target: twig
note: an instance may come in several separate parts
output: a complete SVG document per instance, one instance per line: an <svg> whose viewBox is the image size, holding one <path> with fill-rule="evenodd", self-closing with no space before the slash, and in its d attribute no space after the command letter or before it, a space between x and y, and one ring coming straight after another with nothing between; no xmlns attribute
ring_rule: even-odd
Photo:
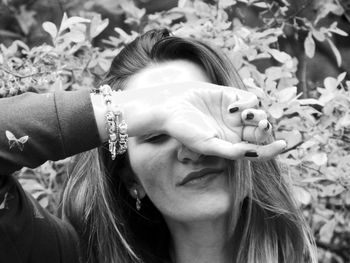
<svg viewBox="0 0 350 263"><path fill-rule="evenodd" d="M298 143L292 147L288 148L281 152L282 154L290 151L296 149L296 148L304 143L304 141L302 141Z"/></svg>
<svg viewBox="0 0 350 263"><path fill-rule="evenodd" d="M39 72L27 75L21 75L11 71L1 66L0 65L0 70L2 70L7 73L12 75L21 79L35 76L39 75L43 75L51 73L51 71Z"/></svg>
<svg viewBox="0 0 350 263"><path fill-rule="evenodd" d="M300 82L302 90L302 94L303 98L309 98L309 94L307 86L307 61L306 57L305 52L302 52L300 55L299 61L300 63Z"/></svg>
<svg viewBox="0 0 350 263"><path fill-rule="evenodd" d="M331 252L336 254L341 257L344 261L344 262L348 262L348 261L350 258L350 253L346 251L349 251L349 248L345 246L336 245L328 243L327 243L320 241L316 241L317 246L326 250L332 251Z"/></svg>
<svg viewBox="0 0 350 263"><path fill-rule="evenodd" d="M19 39L23 39L23 37L19 34L6 30L2 29L0 29L0 36L8 37L13 38Z"/></svg>
<svg viewBox="0 0 350 263"><path fill-rule="evenodd" d="M295 17L306 8L313 3L313 0L310 0L305 3L297 10L293 13L287 17L281 20L282 22L283 23L284 23ZM267 25L262 29L265 30L268 28L271 28L276 26L278 23L276 19L271 24ZM270 14L271 12L274 18L274 15L270 9L269 8ZM281 25L281 22L280 23Z"/></svg>
<svg viewBox="0 0 350 263"><path fill-rule="evenodd" d="M308 166L304 164L301 164L301 166L308 169L313 170L317 172L321 175L325 175L325 174L318 170L312 167Z"/></svg>

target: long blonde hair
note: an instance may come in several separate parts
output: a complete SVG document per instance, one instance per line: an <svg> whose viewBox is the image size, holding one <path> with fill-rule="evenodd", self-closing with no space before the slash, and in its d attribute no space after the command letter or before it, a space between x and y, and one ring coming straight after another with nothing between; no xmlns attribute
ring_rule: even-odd
<svg viewBox="0 0 350 263"><path fill-rule="evenodd" d="M63 218L74 226L80 238L81 260L88 263L107 263L115 262L130 263L143 262L147 263L164 262L169 259L167 243L169 239L169 232L161 214L146 197L140 214L133 209L133 200L127 192L127 173L132 173L127 155L120 156L114 163L107 158L107 151L102 147L91 151L80 154L66 186L63 197ZM315 245L307 225L293 198L290 186L280 171L276 161L253 162L240 160L229 162L233 204L230 225L232 240L232 263L272 263L307 262L316 263ZM177 59L187 59L201 66L215 84L245 88L230 62L221 54L202 42L192 39L187 39L171 36L167 29L149 31L139 37L123 49L115 58L103 84L109 84L115 89L123 89L128 78L151 63Z"/></svg>

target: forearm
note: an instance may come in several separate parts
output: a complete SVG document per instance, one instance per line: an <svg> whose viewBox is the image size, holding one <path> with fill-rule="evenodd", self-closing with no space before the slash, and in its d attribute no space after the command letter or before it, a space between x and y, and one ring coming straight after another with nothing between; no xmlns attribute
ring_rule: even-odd
<svg viewBox="0 0 350 263"><path fill-rule="evenodd" d="M137 136L161 129L162 123L161 112L151 109L152 107L152 101L150 98L149 89L145 88L144 90L128 90L121 92L113 92L112 96L113 98L113 104L120 107L123 111L123 118L126 122L128 126L128 133L129 137ZM101 141L106 142L108 139L108 132L106 128L106 123L105 116L107 109L101 94L91 94L91 101L99 134Z"/></svg>
<svg viewBox="0 0 350 263"><path fill-rule="evenodd" d="M14 97L0 100L0 174L9 174L19 169L24 166L31 167L36 167L48 160L58 160L98 146L101 142L99 137L91 103L88 91L78 91L74 92L59 92L55 94L37 94L29 93ZM19 141L11 140L6 135L6 131L11 132L18 139L24 136L29 136L29 139L22 145Z"/></svg>

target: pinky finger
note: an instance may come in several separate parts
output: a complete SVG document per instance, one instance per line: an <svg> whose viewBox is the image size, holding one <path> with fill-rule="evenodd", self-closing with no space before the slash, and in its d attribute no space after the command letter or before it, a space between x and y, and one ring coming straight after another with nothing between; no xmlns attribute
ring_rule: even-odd
<svg viewBox="0 0 350 263"><path fill-rule="evenodd" d="M287 145L285 141L283 140L278 140L266 145L254 145L254 149L249 151L245 153L245 159L251 160L254 161L262 161L271 159L283 152Z"/></svg>
<svg viewBox="0 0 350 263"><path fill-rule="evenodd" d="M242 142L233 144L230 142L217 138L212 138L206 142L205 146L195 149L196 151L206 155L216 156L232 160L242 159L255 160L255 161L262 160L267 160L273 158L284 150L286 146L286 142L282 140L275 141L267 145L259 145Z"/></svg>

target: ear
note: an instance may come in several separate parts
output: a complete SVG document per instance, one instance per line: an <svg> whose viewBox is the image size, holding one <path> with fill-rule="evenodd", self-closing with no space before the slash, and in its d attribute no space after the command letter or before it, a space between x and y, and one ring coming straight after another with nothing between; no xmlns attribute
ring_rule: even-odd
<svg viewBox="0 0 350 263"><path fill-rule="evenodd" d="M130 163L128 157L128 155L124 161L124 165L120 167L119 171L119 175L130 195L135 199L137 198L136 193L137 193L139 199L141 199L145 197L146 193L137 176L133 171L130 165Z"/></svg>
<svg viewBox="0 0 350 263"><path fill-rule="evenodd" d="M143 199L145 197L146 193L143 187L140 183L136 183L136 182L128 189L131 196L135 199L137 199L137 196L139 199Z"/></svg>

